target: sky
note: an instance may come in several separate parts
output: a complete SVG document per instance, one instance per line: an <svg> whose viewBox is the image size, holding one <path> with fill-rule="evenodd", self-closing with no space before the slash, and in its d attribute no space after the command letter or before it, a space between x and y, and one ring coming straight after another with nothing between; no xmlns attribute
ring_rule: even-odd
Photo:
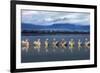
<svg viewBox="0 0 100 73"><path fill-rule="evenodd" d="M68 12L54 11L48 11L34 10L22 10L21 15L21 22L24 23L28 23L36 25L46 25L44 26L49 25L51 25L55 23L68 23L78 25L90 25L90 14L89 13L75 12Z"/></svg>

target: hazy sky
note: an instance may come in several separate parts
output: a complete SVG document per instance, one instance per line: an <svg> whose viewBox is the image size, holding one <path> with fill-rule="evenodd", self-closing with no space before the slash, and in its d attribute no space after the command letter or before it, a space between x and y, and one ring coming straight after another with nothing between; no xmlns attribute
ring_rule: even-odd
<svg viewBox="0 0 100 73"><path fill-rule="evenodd" d="M62 12L56 11L58 12L50 11L44 11L30 10L22 10L22 14L21 18L22 16L22 21L20 22L25 23L29 23L37 25L51 25L55 23L68 23L75 24L78 25L76 24L81 25L89 25L90 23L90 14L88 13L83 13L69 12Z"/></svg>

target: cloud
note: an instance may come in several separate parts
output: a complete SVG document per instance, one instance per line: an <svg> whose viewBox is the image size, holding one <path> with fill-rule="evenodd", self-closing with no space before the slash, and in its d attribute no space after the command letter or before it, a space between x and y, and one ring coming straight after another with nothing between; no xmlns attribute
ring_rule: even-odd
<svg viewBox="0 0 100 73"><path fill-rule="evenodd" d="M27 10L22 10L22 15L28 15L32 14L30 15L35 14L39 14L39 12L37 11L27 11L29 10L25 11Z"/></svg>
<svg viewBox="0 0 100 73"><path fill-rule="evenodd" d="M23 11L22 12L22 22L27 23L29 23L39 25L50 25L54 23L70 23L84 25L89 25L90 21L90 14L88 13L81 13L77 12L79 13L73 12L61 12L47 11L29 11L25 10Z"/></svg>

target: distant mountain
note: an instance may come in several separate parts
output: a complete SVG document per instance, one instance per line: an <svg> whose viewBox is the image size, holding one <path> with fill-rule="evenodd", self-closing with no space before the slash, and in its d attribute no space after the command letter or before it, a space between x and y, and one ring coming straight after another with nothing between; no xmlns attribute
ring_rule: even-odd
<svg viewBox="0 0 100 73"><path fill-rule="evenodd" d="M42 25L38 25L32 24L22 23L21 27L22 31L25 30L35 30L42 31L40 30L45 31L50 31L48 30L53 31L51 30L56 31L67 31L65 32L69 31L74 32L76 31L81 32L89 32L90 30L90 26L88 25L77 25L79 24L75 25L76 24L63 23L54 24L46 26Z"/></svg>

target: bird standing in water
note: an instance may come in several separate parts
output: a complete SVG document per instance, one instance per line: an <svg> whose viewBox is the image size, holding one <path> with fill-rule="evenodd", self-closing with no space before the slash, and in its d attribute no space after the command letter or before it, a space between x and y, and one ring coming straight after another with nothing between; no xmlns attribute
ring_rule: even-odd
<svg viewBox="0 0 100 73"><path fill-rule="evenodd" d="M49 45L48 40L47 38L45 41L45 48L47 53L48 51L48 49L47 49Z"/></svg>
<svg viewBox="0 0 100 73"><path fill-rule="evenodd" d="M85 44L84 42L86 48L90 48L90 41L88 41L87 37L85 40Z"/></svg>
<svg viewBox="0 0 100 73"><path fill-rule="evenodd" d="M40 38L39 40L38 38L36 42L35 40L33 43L34 44L34 48L38 50L38 52L40 52L41 44Z"/></svg>
<svg viewBox="0 0 100 73"><path fill-rule="evenodd" d="M72 38L69 42L69 48L71 51L72 53L72 49L74 48L75 43L73 39Z"/></svg>
<svg viewBox="0 0 100 73"><path fill-rule="evenodd" d="M25 50L26 50L26 53L28 51L29 47L30 43L29 45L29 40L27 39L25 40L24 40L20 43L22 43L22 49Z"/></svg>
<svg viewBox="0 0 100 73"><path fill-rule="evenodd" d="M67 43L63 38L61 42L61 47L64 48L66 48L67 44Z"/></svg>
<svg viewBox="0 0 100 73"><path fill-rule="evenodd" d="M79 51L81 47L82 49L82 43L80 39L78 41L78 47Z"/></svg>
<svg viewBox="0 0 100 73"><path fill-rule="evenodd" d="M55 38L54 38L52 43L53 49L54 47L53 51L56 51L54 50L59 47L57 47L58 40L57 42Z"/></svg>

